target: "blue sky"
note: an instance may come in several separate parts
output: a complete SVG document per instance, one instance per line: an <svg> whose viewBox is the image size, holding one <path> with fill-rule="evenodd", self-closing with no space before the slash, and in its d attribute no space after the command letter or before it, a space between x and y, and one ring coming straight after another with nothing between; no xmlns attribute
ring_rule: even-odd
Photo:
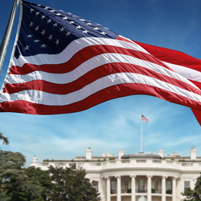
<svg viewBox="0 0 201 201"><path fill-rule="evenodd" d="M143 122L143 151L156 153L159 149L164 148L165 155L175 152L184 155L189 155L190 148L195 145L197 150L197 154L201 156L201 128L190 109L186 107L168 102L154 97L142 95L136 95L116 99L103 103L85 111L71 114L43 116L39 116L13 113L0 113L0 130L10 141L10 146L0 145L1 149L24 153L26 157L28 167L35 154L41 162L44 159L71 159L74 157L84 155L87 148L91 146L94 157L103 153L112 153L118 156L118 151L123 149L127 154L140 152L141 112L149 119L148 123ZM103 0L99 1L95 0L32 0L32 2L64 10L103 25L123 36L141 42L177 50L184 52L201 60L201 0L195 0ZM0 33L0 42L2 39L13 3L13 0L7 0L0 8L0 22L1 26ZM16 31L18 16L17 17L6 57L0 77L0 84L2 84L8 65Z"/></svg>

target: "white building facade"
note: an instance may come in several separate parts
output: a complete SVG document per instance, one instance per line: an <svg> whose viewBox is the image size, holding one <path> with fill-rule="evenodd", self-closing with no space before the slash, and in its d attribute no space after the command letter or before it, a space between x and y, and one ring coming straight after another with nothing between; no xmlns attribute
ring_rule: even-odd
<svg viewBox="0 0 201 201"><path fill-rule="evenodd" d="M102 156L92 156L92 151L90 148L86 150L86 155L83 157L77 157L71 160L45 160L42 162L38 162L36 157L34 157L31 166L39 167L43 170L47 170L50 165L54 166L67 167L72 163L76 163L77 168L84 168L86 171L86 177L90 179L91 183L93 180L94 186L100 194L101 200L104 201L136 201L140 200L155 201L182 201L185 197L180 194L189 188L194 189L197 177L200 177L201 167L201 157L197 157L195 147L191 148L189 157L182 157L182 155L174 153L168 156L163 157L163 150L158 151L158 154L145 154L147 153L130 154L126 155L123 151L119 151L117 158L111 154L102 154Z"/></svg>

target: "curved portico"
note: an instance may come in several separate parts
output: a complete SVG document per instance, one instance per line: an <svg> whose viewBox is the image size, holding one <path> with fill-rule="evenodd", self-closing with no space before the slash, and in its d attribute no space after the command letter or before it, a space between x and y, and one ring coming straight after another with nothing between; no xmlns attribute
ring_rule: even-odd
<svg viewBox="0 0 201 201"><path fill-rule="evenodd" d="M174 153L164 158L162 149L156 154L148 154L142 153L125 155L123 150L119 151L119 156L115 157L111 154L102 154L102 156L96 157L92 157L92 152L90 148L86 150L86 157L77 157L73 160L58 160L53 161L47 160L42 162L38 162L36 157L33 158L32 166L39 167L44 170L47 170L50 165L55 167L60 166L65 168L70 166L71 163L75 163L78 168L82 168L86 170L86 177L89 178L90 182L95 181L94 188L100 193L101 201L142 201L146 199L146 201L180 201L184 199L181 193L189 188L193 189L197 178L200 174L201 170L201 157L197 157L195 147L193 147L190 152L191 153L190 157L183 157L179 154Z"/></svg>

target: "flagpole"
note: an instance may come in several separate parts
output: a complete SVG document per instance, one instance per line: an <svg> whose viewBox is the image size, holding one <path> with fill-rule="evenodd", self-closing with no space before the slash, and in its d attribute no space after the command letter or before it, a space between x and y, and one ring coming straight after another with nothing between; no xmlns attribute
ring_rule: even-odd
<svg viewBox="0 0 201 201"><path fill-rule="evenodd" d="M0 49L0 74L2 69L2 68L5 57L9 42L13 26L16 14L17 8L19 4L19 2L22 0L14 0L14 1L11 12L9 18L6 28L1 44Z"/></svg>
<svg viewBox="0 0 201 201"><path fill-rule="evenodd" d="M142 111L141 114L141 145L140 152L142 152Z"/></svg>

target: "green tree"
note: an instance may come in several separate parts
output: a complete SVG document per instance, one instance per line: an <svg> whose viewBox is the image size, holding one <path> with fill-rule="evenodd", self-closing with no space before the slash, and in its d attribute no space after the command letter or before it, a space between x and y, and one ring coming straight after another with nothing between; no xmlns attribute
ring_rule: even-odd
<svg viewBox="0 0 201 201"><path fill-rule="evenodd" d="M36 168L32 166L24 169L25 173L28 177L32 184L35 184L40 186L42 190L41 197L44 199L42 200L47 200L50 195L49 194L49 190L47 189L51 189L53 184L51 183L51 179L49 173L49 171L45 171L40 169L41 168Z"/></svg>
<svg viewBox="0 0 201 201"><path fill-rule="evenodd" d="M85 178L86 174L85 170L81 169L76 169L76 165L75 164L71 164L69 168L65 168L57 167L55 168L51 166L50 165L49 170L52 181L54 184L50 190L51 195L49 200L56 201L60 200L65 201L100 201L100 198L97 196L99 195L95 189L90 182L89 179Z"/></svg>
<svg viewBox="0 0 201 201"><path fill-rule="evenodd" d="M24 166L25 162L25 157L20 153L16 152L6 151L0 150L0 197L2 201L10 200L11 201L31 201L36 200L41 198L41 190L40 186L31 183L22 168ZM9 144L9 142L7 138L2 135L4 134L0 134L0 140L3 140L3 143L8 144Z"/></svg>
<svg viewBox="0 0 201 201"><path fill-rule="evenodd" d="M190 188L188 189L183 193L181 194L185 196L186 196L185 201L201 201L201 177L200 175L197 179L195 186L195 187L192 191Z"/></svg>
<svg viewBox="0 0 201 201"><path fill-rule="evenodd" d="M2 135L4 134L0 133L0 140L3 140L3 144L4 144L8 145L9 143L9 141L7 137L6 137Z"/></svg>

